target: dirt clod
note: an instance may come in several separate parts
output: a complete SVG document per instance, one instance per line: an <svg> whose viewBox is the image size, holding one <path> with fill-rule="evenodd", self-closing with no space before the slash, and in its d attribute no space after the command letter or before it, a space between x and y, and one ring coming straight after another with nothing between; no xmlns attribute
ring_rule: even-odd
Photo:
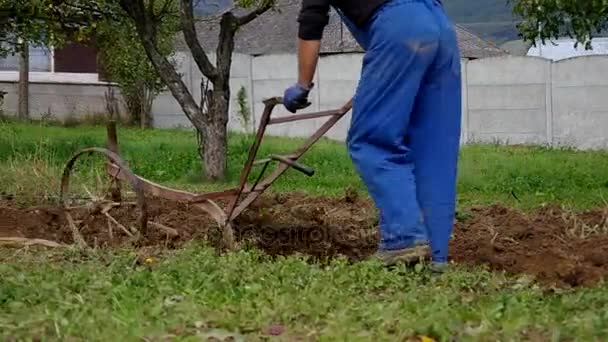
<svg viewBox="0 0 608 342"><path fill-rule="evenodd" d="M471 208L456 221L450 249L450 258L459 263L475 265L488 265L491 269L516 274L530 274L543 283L553 286L595 286L608 275L608 233L606 210L595 210L574 214L557 207L547 207L526 213L500 206ZM310 256L317 260L325 260L344 255L354 261L364 258L374 252L378 239L376 210L371 202L350 194L341 198L315 198L297 194L266 195L257 201L233 223L238 242L259 247L271 256L301 254ZM178 248L189 240L205 240L214 245L220 244L221 236L214 221L205 213L192 206L155 199L148 199L150 221L155 222L157 227L170 227L172 234L167 233L168 229L149 229L147 238L138 243L139 247ZM0 201L0 237L38 238L65 244L74 244L73 237L65 218L57 208L41 206L28 209L20 209L11 201ZM109 230L106 216L100 214L93 220L84 221L89 212L72 212L75 222L88 222L80 231L89 246L114 247L130 243L129 237L118 229ZM111 215L123 224L136 226L137 214L131 206L112 208Z"/></svg>

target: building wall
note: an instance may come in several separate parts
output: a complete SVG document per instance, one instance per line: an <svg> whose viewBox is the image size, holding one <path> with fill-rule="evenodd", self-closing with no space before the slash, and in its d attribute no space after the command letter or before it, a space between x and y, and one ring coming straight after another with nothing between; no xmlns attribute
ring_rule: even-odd
<svg viewBox="0 0 608 342"><path fill-rule="evenodd" d="M537 57L516 57L510 56L467 61L462 62L463 88L462 95L463 123L462 142L467 143L483 142L487 143L561 145L587 149L608 148L608 79L602 76L608 74L608 56L585 56L555 62ZM229 128L234 131L255 130L264 107L264 99L281 95L285 88L296 81L297 62L295 55L276 55L255 57L235 54L233 61L231 85L232 89ZM51 83L40 75L32 78L32 113L45 113L49 110L57 116L75 113L105 112L105 96L108 84L88 81L86 75L78 82L66 76L61 83ZM316 86L311 94L312 106L301 112L309 112L339 108L349 100L356 88L363 57L357 53L321 57L315 81ZM158 97L153 107L155 125L159 128L192 126L169 92ZM270 126L267 133L275 135L298 137L311 135L325 120L318 119ZM200 101L201 76L191 58L183 54L179 60L179 68L184 80L193 92L196 100ZM11 81L2 77L0 72L0 89L8 92L5 103L5 111L16 112L17 104L16 78ZM244 128L239 119L237 94L241 88L245 91L247 104L253 114L250 124ZM347 114L326 136L343 142L346 136L351 118ZM291 115L278 105L273 116Z"/></svg>
<svg viewBox="0 0 608 342"><path fill-rule="evenodd" d="M97 74L49 73L30 73L29 97L30 117L35 119L44 117L63 120L69 117L107 115L107 102L106 96L110 94L110 88L121 105L120 90L107 83L97 81ZM15 114L18 110L18 74L9 72L0 72L0 91L6 92L2 109L5 114ZM125 109L121 108L123 116Z"/></svg>
<svg viewBox="0 0 608 342"><path fill-rule="evenodd" d="M100 69L97 62L97 50L91 46L79 43L67 43L59 48L50 48L45 46L29 44L29 68L31 72L66 73L98 73ZM18 72L20 56L14 51L4 56L0 56L0 72Z"/></svg>

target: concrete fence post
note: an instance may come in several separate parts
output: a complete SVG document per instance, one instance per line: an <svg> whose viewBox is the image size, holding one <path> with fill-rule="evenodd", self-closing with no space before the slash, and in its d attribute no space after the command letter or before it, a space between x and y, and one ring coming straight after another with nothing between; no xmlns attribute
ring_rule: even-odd
<svg viewBox="0 0 608 342"><path fill-rule="evenodd" d="M469 139L468 104L468 60L463 59L461 69L461 78L462 88L461 92L462 104L461 106L462 110L461 145L467 144Z"/></svg>
<svg viewBox="0 0 608 342"><path fill-rule="evenodd" d="M257 128L256 112L255 99L254 95L255 95L253 72L254 56L248 55L249 70L248 75L249 99L249 103L251 119L251 123L252 127L251 128L252 132L255 132Z"/></svg>
<svg viewBox="0 0 608 342"><path fill-rule="evenodd" d="M546 72L546 87L545 96L546 121L546 125L547 145L552 146L554 142L553 121L553 77L552 73L553 67L553 62L550 61L545 64Z"/></svg>
<svg viewBox="0 0 608 342"><path fill-rule="evenodd" d="M315 107L315 108L318 112L322 106L321 99L321 85L322 79L321 74L319 71L319 66L316 73L315 74L315 83L314 87L317 88L316 98L314 102L316 102ZM324 57L320 57L321 60ZM321 63L320 59L319 65Z"/></svg>

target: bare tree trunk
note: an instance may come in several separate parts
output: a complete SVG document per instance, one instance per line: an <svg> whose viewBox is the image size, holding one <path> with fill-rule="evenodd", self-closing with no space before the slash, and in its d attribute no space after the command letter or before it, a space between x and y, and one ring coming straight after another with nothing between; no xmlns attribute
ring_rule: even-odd
<svg viewBox="0 0 608 342"><path fill-rule="evenodd" d="M230 93L229 90L222 91L221 88L217 91L213 91L210 101L210 106L204 117L204 124L202 134L202 142L204 166L204 173L207 178L213 180L220 180L224 178L227 165L227 129L229 102Z"/></svg>
<svg viewBox="0 0 608 342"><path fill-rule="evenodd" d="M18 115L19 119L24 120L29 119L29 47L27 41L22 41L19 45L19 75L20 73L19 81L18 100L19 104L18 111Z"/></svg>
<svg viewBox="0 0 608 342"><path fill-rule="evenodd" d="M140 118L140 128L145 129L149 128L148 119L148 117L146 111L146 107L145 103L142 103L141 107Z"/></svg>
<svg viewBox="0 0 608 342"><path fill-rule="evenodd" d="M152 106L156 95L153 91L144 86L142 100L140 119L141 121L141 128L145 129L152 128Z"/></svg>
<svg viewBox="0 0 608 342"><path fill-rule="evenodd" d="M157 27L153 10L142 0L119 0L120 5L133 20L145 50L151 62L190 121L196 129L202 146L200 153L203 158L203 169L207 178L213 180L225 178L226 164L228 111L230 94L229 83L235 34L239 28L247 24L271 8L274 1L266 2L243 16L236 16L231 12L223 13L220 25L219 41L216 52L217 56L216 67L212 64L200 43L196 31L192 0L180 0L180 18L181 30L194 60L202 74L213 84L213 89L210 95L209 106L204 108L196 103L190 91L172 64L159 51L157 47Z"/></svg>

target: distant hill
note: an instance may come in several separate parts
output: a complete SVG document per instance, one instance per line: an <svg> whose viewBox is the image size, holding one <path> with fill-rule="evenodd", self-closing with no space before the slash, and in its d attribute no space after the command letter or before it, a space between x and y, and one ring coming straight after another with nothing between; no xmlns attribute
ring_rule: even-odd
<svg viewBox="0 0 608 342"><path fill-rule="evenodd" d="M518 38L515 18L512 12L512 5L506 0L443 0L445 8L452 20L483 38L498 44ZM195 7L198 15L204 16L215 13L232 5L232 0L194 0Z"/></svg>
<svg viewBox="0 0 608 342"><path fill-rule="evenodd" d="M497 44L512 40L518 39L518 32L516 26L517 21L515 16L512 11L513 5L507 0L443 0L444 5L449 16L457 23L480 36Z"/></svg>

